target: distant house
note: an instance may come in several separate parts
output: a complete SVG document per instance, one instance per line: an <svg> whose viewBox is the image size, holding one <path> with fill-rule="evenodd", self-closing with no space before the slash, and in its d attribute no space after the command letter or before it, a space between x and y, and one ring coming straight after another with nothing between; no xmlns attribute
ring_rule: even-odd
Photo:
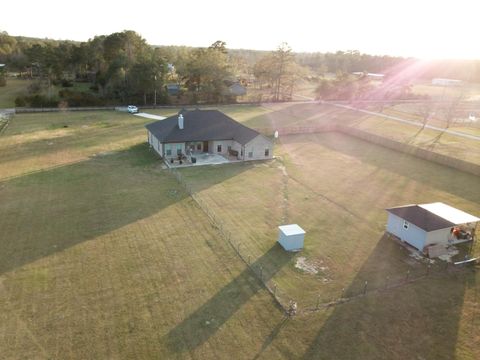
<svg viewBox="0 0 480 360"><path fill-rule="evenodd" d="M227 88L227 95L236 96L242 96L246 94L247 92L246 87L237 82L232 84Z"/></svg>
<svg viewBox="0 0 480 360"><path fill-rule="evenodd" d="M432 85L447 86L458 86L462 85L463 82L461 80L442 78L433 78L431 82Z"/></svg>
<svg viewBox="0 0 480 360"><path fill-rule="evenodd" d="M173 96L175 96L179 94L181 88L179 84L167 84L166 87L168 95Z"/></svg>
<svg viewBox="0 0 480 360"><path fill-rule="evenodd" d="M428 246L437 245L446 245L459 243L473 240L475 225L480 219L479 218L440 202L417 205L409 205L385 209L388 213L387 231L412 246L421 251L425 251Z"/></svg>
<svg viewBox="0 0 480 360"><path fill-rule="evenodd" d="M221 155L229 158L233 157L237 160L255 160L272 158L273 148L273 142L256 131L241 124L218 110L201 110L197 109L192 111L183 110L176 115L146 125L148 133L148 142L163 159L174 159L178 157L205 153Z"/></svg>
<svg viewBox="0 0 480 360"><path fill-rule="evenodd" d="M385 76L384 74L376 73L355 72L354 72L352 74L359 77L363 77L364 76L372 80L383 80Z"/></svg>

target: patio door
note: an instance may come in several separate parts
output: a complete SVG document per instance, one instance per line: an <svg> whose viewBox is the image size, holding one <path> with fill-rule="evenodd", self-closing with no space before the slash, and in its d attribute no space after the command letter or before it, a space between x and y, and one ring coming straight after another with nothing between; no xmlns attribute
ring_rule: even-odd
<svg viewBox="0 0 480 360"><path fill-rule="evenodd" d="M203 152L208 152L208 141L204 141L203 144Z"/></svg>

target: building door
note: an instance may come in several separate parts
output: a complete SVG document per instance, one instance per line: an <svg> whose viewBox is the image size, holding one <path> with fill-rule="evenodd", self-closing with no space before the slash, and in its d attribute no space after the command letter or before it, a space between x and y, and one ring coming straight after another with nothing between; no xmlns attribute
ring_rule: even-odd
<svg viewBox="0 0 480 360"><path fill-rule="evenodd" d="M208 141L204 141L203 144L203 152L208 152Z"/></svg>

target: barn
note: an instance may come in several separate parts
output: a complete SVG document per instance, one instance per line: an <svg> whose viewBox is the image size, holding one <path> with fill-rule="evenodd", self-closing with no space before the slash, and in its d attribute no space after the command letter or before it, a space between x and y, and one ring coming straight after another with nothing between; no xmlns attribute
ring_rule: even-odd
<svg viewBox="0 0 480 360"><path fill-rule="evenodd" d="M197 109L192 111L182 110L176 115L146 125L149 144L161 157L169 161L175 161L178 157L188 162L193 159L202 158L202 154L209 154L229 160L241 161L267 159L273 158L273 142L258 132L241 124L218 110L203 110Z"/></svg>
<svg viewBox="0 0 480 360"><path fill-rule="evenodd" d="M475 236L476 225L480 220L479 218L440 202L426 204L401 206L385 209L388 213L387 231L410 245L421 251L425 251L429 246L436 245L450 245L474 240Z"/></svg>

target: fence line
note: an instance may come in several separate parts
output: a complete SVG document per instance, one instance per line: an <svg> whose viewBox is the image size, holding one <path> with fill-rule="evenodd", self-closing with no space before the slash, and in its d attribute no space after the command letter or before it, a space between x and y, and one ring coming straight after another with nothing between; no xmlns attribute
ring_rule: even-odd
<svg viewBox="0 0 480 360"><path fill-rule="evenodd" d="M435 152L412 145L401 142L362 130L348 126L339 124L326 124L328 125L305 127L285 127L276 129L280 135L310 134L314 133L333 132L337 132L388 148L393 150L411 155L415 157L445 166L475 175L480 177L480 164L474 163ZM256 128L254 129L264 134L272 134L273 129L265 128Z"/></svg>
<svg viewBox="0 0 480 360"><path fill-rule="evenodd" d="M388 138L358 129L347 126L337 125L337 131L345 134L351 136L397 151L401 152L429 161L465 172L478 176L480 176L480 165L460 159L441 154Z"/></svg>
<svg viewBox="0 0 480 360"><path fill-rule="evenodd" d="M182 177L181 173L174 168L169 168L170 172L174 175L179 184L182 185L187 192L199 207L207 216L212 224L219 232L222 237L234 250L237 255L253 273L271 295L277 304L286 312L288 312L290 299L283 293L273 281L269 281L264 275L263 268L261 265L258 266L253 263L250 255L246 251L242 251L242 243L233 239L231 232L227 230L223 223L214 212L210 208L205 201L198 197Z"/></svg>
<svg viewBox="0 0 480 360"><path fill-rule="evenodd" d="M326 302L321 300L321 296L303 300L298 309L296 314L303 314L307 315L331 307L355 300L360 299L366 295L374 293L378 294L423 280L433 276L443 276L447 273L462 270L451 266L447 261L446 265L432 267L429 264L425 269L420 272L413 273L409 270L402 276L392 279L386 274L385 280L382 284L374 283L374 286L367 280L361 281L357 288L344 289L339 297ZM290 305L293 299L269 278L265 274L263 267L259 264L252 263L252 257L240 241L234 239L231 233L208 204L195 193L185 180L180 172L174 168L169 168L170 172L174 175L179 184L180 184L209 219L212 225L217 229L221 236L233 249L237 255L246 265L263 285L278 305L287 313L290 311Z"/></svg>

